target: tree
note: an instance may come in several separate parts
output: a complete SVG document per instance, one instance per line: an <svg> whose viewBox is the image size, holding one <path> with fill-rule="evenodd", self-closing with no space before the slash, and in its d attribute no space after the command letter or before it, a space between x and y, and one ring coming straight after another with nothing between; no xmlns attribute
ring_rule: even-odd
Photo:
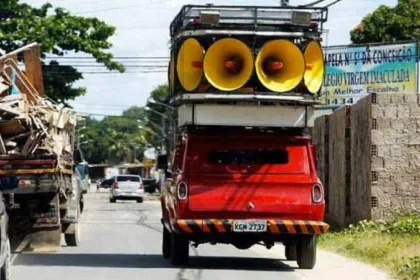
<svg viewBox="0 0 420 280"><path fill-rule="evenodd" d="M397 5L393 8L383 5L372 13L366 16L358 26L351 31L351 39L353 43L362 43L383 42L392 41L415 40L420 39L420 0L399 0Z"/></svg>
<svg viewBox="0 0 420 280"><path fill-rule="evenodd" d="M52 4L45 4L40 8L35 8L16 0L0 0L1 7L0 14L0 49L5 52L9 52L32 42L42 43L42 55L45 59L47 52L59 56L65 56L69 51L77 53L81 52L92 55L96 60L110 70L124 71L123 65L113 61L113 55L107 51L113 46L108 40L115 32L115 28L96 18L88 18L77 16L73 16L67 11L61 8L52 9ZM43 65L44 82L46 93L49 97L58 101L70 100L86 93L86 88L73 88L74 83L84 76L73 67L60 65L57 61L52 61L47 65Z"/></svg>
<svg viewBox="0 0 420 280"><path fill-rule="evenodd" d="M160 126L162 129L162 116L155 112L158 112L169 117L170 120L164 119L165 123L165 127L164 127L167 137L170 137L170 125L173 124L172 118L174 117L172 112L162 105L156 104L150 102L146 105L152 109L147 112L147 117L150 121L154 123L154 125L149 122L148 127L148 131L154 131L154 133L150 135L149 141L153 144L153 146L157 147L161 146L162 142L162 134L160 129L156 128L156 125ZM169 95L169 87L166 83L158 86L150 93L150 97L159 102L164 103L168 99Z"/></svg>
<svg viewBox="0 0 420 280"><path fill-rule="evenodd" d="M146 148L148 143L147 139L151 137L147 127L141 129L138 120L144 117L144 108L134 106L124 111L121 116L113 116L107 117L100 121L94 119L88 118L79 125L81 126L79 136L83 135L81 141L86 143L81 147L86 159L89 163L103 163L109 161L118 163L140 161L143 156L143 152Z"/></svg>

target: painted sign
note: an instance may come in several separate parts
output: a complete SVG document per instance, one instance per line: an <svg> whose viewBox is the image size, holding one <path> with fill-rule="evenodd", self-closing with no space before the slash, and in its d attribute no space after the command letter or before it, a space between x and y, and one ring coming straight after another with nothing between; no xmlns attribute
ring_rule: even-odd
<svg viewBox="0 0 420 280"><path fill-rule="evenodd" d="M394 44L362 46L341 46L324 48L325 71L324 84L322 91L323 104L330 106L350 105L356 102L360 98L370 93L413 93L417 92L417 43L402 43L400 44Z"/></svg>

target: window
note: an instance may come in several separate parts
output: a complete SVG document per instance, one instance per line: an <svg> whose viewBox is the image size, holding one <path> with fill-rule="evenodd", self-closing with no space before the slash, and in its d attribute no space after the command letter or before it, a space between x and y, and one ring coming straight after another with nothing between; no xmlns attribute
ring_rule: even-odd
<svg viewBox="0 0 420 280"><path fill-rule="evenodd" d="M285 150L252 149L232 150L213 150L208 152L208 162L211 164L242 164L246 165L255 164L287 164L289 161L288 152Z"/></svg>
<svg viewBox="0 0 420 280"><path fill-rule="evenodd" d="M118 176L117 179L118 182L140 182L140 177L136 176Z"/></svg>

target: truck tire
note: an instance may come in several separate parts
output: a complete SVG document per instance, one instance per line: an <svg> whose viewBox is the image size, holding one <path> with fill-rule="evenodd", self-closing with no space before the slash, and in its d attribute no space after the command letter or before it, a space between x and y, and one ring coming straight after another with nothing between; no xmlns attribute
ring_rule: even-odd
<svg viewBox="0 0 420 280"><path fill-rule="evenodd" d="M162 243L162 252L163 256L165 259L169 259L171 256L171 233L167 230L165 226L163 226Z"/></svg>
<svg viewBox="0 0 420 280"><path fill-rule="evenodd" d="M180 266L184 265L188 263L189 253L189 240L183 236L179 234L171 233L171 238L170 259L170 260L172 264L176 266Z"/></svg>
<svg viewBox="0 0 420 280"><path fill-rule="evenodd" d="M109 202L110 200L110 203L116 203L116 199L114 198L110 198Z"/></svg>
<svg viewBox="0 0 420 280"><path fill-rule="evenodd" d="M80 240L80 232L79 223L75 223L74 226L75 228L74 233L70 234L66 234L64 235L67 246L71 247L75 247L79 246Z"/></svg>
<svg viewBox="0 0 420 280"><path fill-rule="evenodd" d="M296 244L287 244L289 245L285 245L285 255L287 260L292 261L296 261L297 259L297 253Z"/></svg>
<svg viewBox="0 0 420 280"><path fill-rule="evenodd" d="M137 203L143 203L143 198L139 198L138 200L137 198Z"/></svg>
<svg viewBox="0 0 420 280"><path fill-rule="evenodd" d="M297 262L300 269L313 269L315 265L316 261L316 236L314 235L305 235L301 236L297 244Z"/></svg>
<svg viewBox="0 0 420 280"><path fill-rule="evenodd" d="M10 280L11 278L11 251L9 239L7 239L6 243L5 252L6 256L3 266L0 271L0 279L5 280Z"/></svg>

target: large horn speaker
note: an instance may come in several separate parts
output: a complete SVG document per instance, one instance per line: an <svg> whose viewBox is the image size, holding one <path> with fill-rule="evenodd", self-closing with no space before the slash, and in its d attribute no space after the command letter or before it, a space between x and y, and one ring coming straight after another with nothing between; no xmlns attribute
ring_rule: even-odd
<svg viewBox="0 0 420 280"><path fill-rule="evenodd" d="M304 83L307 89L310 93L315 94L320 91L323 84L324 70L324 64L323 51L321 46L319 42L313 40L309 42L306 46L304 50L304 54L306 65L306 70L304 76Z"/></svg>
<svg viewBox="0 0 420 280"><path fill-rule="evenodd" d="M214 42L207 51L204 60L204 71L206 78L211 85L220 90L225 91L230 91L238 89L242 87L247 83L251 76L253 71L253 56L248 46L241 41L231 38L227 38Z"/></svg>
<svg viewBox="0 0 420 280"><path fill-rule="evenodd" d="M173 58L171 58L169 62L169 66L168 77L170 89L173 89L175 85L175 68Z"/></svg>
<svg viewBox="0 0 420 280"><path fill-rule="evenodd" d="M183 88L187 91L194 91L199 85L202 79L203 73L203 49L199 42L195 39L189 38L182 44L177 57L177 63L176 67L178 78Z"/></svg>
<svg viewBox="0 0 420 280"><path fill-rule="evenodd" d="M273 40L264 44L259 53L255 62L256 72L261 83L267 88L272 91L280 93L290 91L297 87L301 82L303 78L305 70L305 62L304 57L301 51L293 42L286 40Z"/></svg>

